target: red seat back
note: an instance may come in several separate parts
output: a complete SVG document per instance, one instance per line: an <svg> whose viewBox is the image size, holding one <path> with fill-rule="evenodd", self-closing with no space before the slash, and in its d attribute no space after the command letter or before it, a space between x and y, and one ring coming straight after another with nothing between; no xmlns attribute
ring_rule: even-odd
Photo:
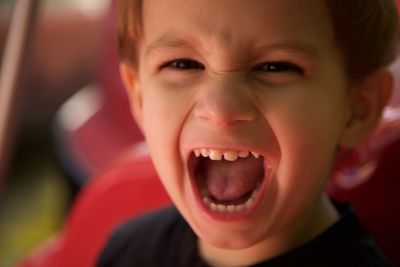
<svg viewBox="0 0 400 267"><path fill-rule="evenodd" d="M167 205L170 200L159 181L152 164L148 156L136 158L125 158L104 171L86 187L76 201L72 210L60 235L26 258L19 266L24 267L86 267L93 266L99 253L115 227L123 221L147 211Z"/></svg>

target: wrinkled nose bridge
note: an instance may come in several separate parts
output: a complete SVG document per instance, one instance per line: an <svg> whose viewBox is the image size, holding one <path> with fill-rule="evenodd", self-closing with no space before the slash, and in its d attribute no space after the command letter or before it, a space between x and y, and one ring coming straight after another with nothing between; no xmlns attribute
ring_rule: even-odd
<svg viewBox="0 0 400 267"><path fill-rule="evenodd" d="M194 110L195 116L201 119L206 120L219 126L227 126L230 124L240 122L247 122L255 120L257 115L256 109L251 96L251 91L245 91L247 90L251 90L251 88L247 88L243 81L236 79L220 79L213 79L202 86L199 93L199 97Z"/></svg>

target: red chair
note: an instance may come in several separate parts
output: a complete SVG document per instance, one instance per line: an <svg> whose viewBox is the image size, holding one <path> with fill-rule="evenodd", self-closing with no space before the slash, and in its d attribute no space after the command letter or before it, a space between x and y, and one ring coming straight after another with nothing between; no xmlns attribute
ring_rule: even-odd
<svg viewBox="0 0 400 267"><path fill-rule="evenodd" d="M126 155L104 171L86 187L78 198L66 221L65 227L60 234L52 238L32 253L17 266L22 267L86 267L93 266L99 253L115 227L123 221L131 217L136 216L148 210L159 208L168 204L170 200L159 181L149 157L137 149Z"/></svg>

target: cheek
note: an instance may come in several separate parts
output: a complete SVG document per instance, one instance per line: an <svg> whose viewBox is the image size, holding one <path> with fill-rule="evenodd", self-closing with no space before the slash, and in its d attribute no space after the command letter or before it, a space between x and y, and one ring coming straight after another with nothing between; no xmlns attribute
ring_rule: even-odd
<svg viewBox="0 0 400 267"><path fill-rule="evenodd" d="M306 184L317 184L308 188L313 188L318 187L321 182L327 176L333 162L342 126L342 117L335 104L328 104L328 101L318 100L322 103L305 106L300 104L296 109L296 104L292 103L289 108L276 113L270 120L271 126L277 138L281 151L281 158L280 167L278 171L278 176L285 178L278 181L283 190L299 186L306 188Z"/></svg>
<svg viewBox="0 0 400 267"><path fill-rule="evenodd" d="M179 142L181 131L189 112L191 103L189 91L182 90L175 88L171 88L156 82L145 84L145 90L142 94L143 100L143 126L146 139L155 167L161 179L173 199L182 189L182 178L184 174L183 156L179 152Z"/></svg>
<svg viewBox="0 0 400 267"><path fill-rule="evenodd" d="M276 201L279 212L285 211L285 214L280 214L289 221L300 216L304 211L305 207L309 207L320 195L324 191L326 181L334 158L336 143L335 138L329 137L322 131L318 128L322 125L316 121L313 123L307 120L302 120L297 116L289 116L294 118L294 120L288 119L285 124L275 128L275 133L277 137L281 153L280 161L277 168L274 182L276 193ZM277 120L282 124L285 120L282 116Z"/></svg>
<svg viewBox="0 0 400 267"><path fill-rule="evenodd" d="M163 147L167 146L171 149L176 147L171 147L171 145L176 145L179 135L180 130L187 114L189 108L190 98L187 89L186 91L161 82L154 81L144 85L145 90L143 92L143 111L144 129L147 140L151 145L155 143Z"/></svg>

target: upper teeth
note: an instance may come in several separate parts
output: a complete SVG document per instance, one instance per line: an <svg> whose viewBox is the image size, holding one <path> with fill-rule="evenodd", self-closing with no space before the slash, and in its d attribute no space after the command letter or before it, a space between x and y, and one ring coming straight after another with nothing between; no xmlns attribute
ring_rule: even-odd
<svg viewBox="0 0 400 267"><path fill-rule="evenodd" d="M258 153L250 151L240 151L242 152L234 151L228 151L222 152L218 150L212 149L207 149L203 148L201 149L196 149L195 148L194 153L196 157L200 157L200 156L209 158L212 160L222 160L222 157L223 158L228 161L234 161L238 159L239 158L245 158L252 154L255 158L259 158L260 155Z"/></svg>

